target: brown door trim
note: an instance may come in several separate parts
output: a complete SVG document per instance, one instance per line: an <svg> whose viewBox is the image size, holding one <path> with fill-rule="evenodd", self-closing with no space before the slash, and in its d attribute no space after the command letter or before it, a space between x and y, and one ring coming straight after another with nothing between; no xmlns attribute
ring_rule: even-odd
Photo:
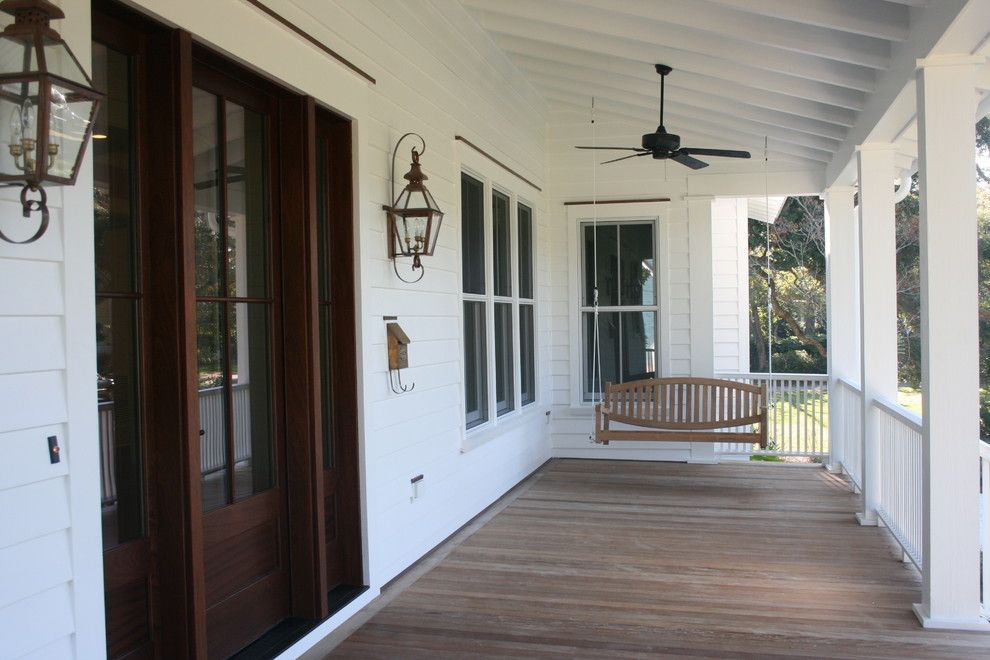
<svg viewBox="0 0 990 660"><path fill-rule="evenodd" d="M290 559L292 568L292 613L300 618L321 619L328 615L325 566L322 466L323 462L321 402L319 320L317 303L316 208L316 107L313 98L287 94L280 102L282 171L283 255L283 313L285 333L284 369L294 377L285 379L286 441L286 461L290 478L287 483L290 517Z"/></svg>
<svg viewBox="0 0 990 660"><path fill-rule="evenodd" d="M206 657L206 630L201 501L199 441L196 390L196 328L195 299L192 295L195 280L192 224L186 221L193 216L193 170L191 105L193 44L190 33L180 30L162 30L150 36L147 90L149 100L140 153L145 179L145 213L149 246L146 326L153 330L147 341L147 373L154 374L155 388L148 396L148 427L157 504L158 565L160 575L174 577L161 583L160 597L162 657Z"/></svg>

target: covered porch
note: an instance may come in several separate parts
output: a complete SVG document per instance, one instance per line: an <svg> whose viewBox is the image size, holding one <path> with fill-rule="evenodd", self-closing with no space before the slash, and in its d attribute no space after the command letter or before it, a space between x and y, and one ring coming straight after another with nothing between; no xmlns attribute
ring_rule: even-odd
<svg viewBox="0 0 990 660"><path fill-rule="evenodd" d="M900 549L884 532L855 523L858 500L843 477L813 467L742 464L705 465L553 459L385 589L380 600L303 657L448 657L474 654L555 657L631 657L669 654L720 657L742 653L755 656L973 658L990 656L990 636L982 633L921 629L910 608L921 596L921 575L910 563L899 562Z"/></svg>

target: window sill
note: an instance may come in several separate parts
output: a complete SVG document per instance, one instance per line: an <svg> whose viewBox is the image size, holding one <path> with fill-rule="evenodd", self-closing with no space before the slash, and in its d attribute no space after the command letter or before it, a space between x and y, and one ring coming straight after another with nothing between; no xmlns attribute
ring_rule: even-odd
<svg viewBox="0 0 990 660"><path fill-rule="evenodd" d="M466 453L524 425L532 423L536 419L545 415L546 411L541 409L538 402L528 404L520 410L511 412L499 418L496 424L489 423L466 432L462 440L460 453Z"/></svg>

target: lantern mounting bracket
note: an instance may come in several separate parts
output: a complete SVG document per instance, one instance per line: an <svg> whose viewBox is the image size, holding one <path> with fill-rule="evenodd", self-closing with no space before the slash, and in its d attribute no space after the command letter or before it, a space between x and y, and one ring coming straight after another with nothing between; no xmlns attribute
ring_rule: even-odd
<svg viewBox="0 0 990 660"><path fill-rule="evenodd" d="M14 244L28 244L37 241L47 230L50 220L49 210L47 206L47 195L43 187L26 184L21 189L20 197L23 218L29 218L33 212L37 211L41 213L41 218L38 229L33 235L23 240L13 240L0 230L0 240ZM27 199L28 192L36 192L40 195L38 199Z"/></svg>

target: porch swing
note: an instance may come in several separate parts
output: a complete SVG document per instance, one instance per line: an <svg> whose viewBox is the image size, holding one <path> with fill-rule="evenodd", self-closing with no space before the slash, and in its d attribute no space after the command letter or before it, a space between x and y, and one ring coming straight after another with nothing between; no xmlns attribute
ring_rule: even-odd
<svg viewBox="0 0 990 660"><path fill-rule="evenodd" d="M593 170L592 263L597 264L593 270L593 361L591 387L594 409L594 430L592 438L595 443L607 445L612 441L734 442L758 444L761 449L767 449L768 396L766 384L749 384L718 378L674 377L645 379L616 384L608 383L602 389L601 352L600 348L597 237L597 164ZM757 425L757 429L725 434L726 429ZM594 102L592 98L592 140L596 144ZM612 422L627 425L616 430L611 428ZM767 382L772 382L772 368Z"/></svg>

